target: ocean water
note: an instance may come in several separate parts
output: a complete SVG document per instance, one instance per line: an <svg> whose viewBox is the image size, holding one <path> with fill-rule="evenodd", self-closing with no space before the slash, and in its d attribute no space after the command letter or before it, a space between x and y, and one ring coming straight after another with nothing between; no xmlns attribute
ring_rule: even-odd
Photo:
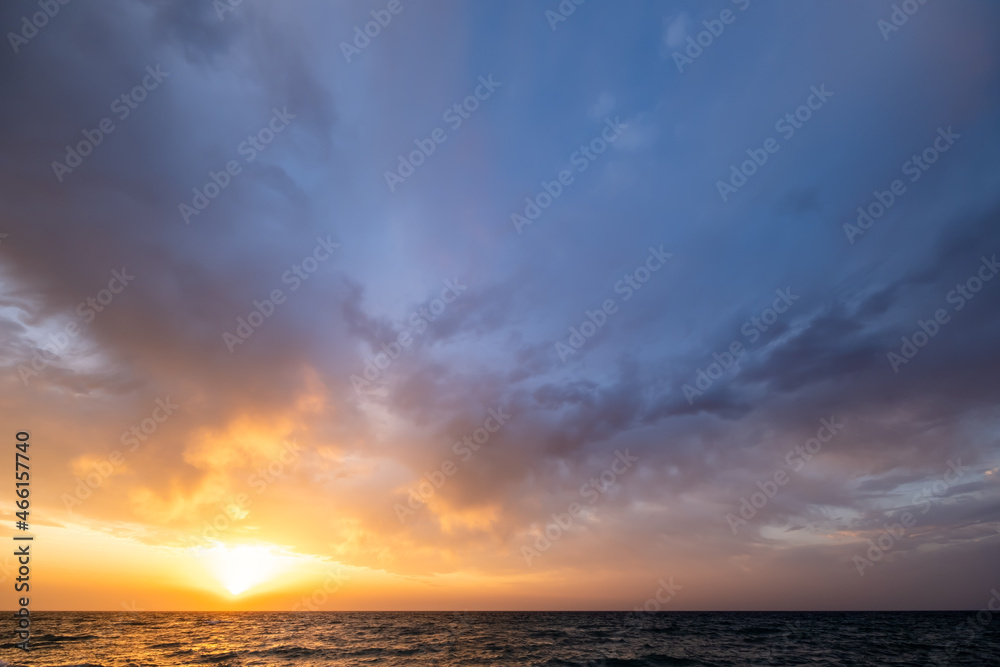
<svg viewBox="0 0 1000 667"><path fill-rule="evenodd" d="M764 613L671 612L657 613L592 612L347 613L333 612L299 613L39 613L33 615L31 652L27 654L14 647L12 623L0 649L0 667L89 665L103 667L197 665L224 667L276 666L303 667L336 666L496 665L561 667L636 666L857 666L1000 665L1000 618L985 620L967 612Z"/></svg>

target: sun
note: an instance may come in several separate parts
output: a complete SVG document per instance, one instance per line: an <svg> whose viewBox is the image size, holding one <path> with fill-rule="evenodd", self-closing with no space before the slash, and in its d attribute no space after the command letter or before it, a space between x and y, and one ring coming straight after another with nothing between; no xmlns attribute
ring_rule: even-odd
<svg viewBox="0 0 1000 667"><path fill-rule="evenodd" d="M270 547L243 545L231 547L220 545L206 551L205 554L215 575L224 588L235 596L275 577L283 568L285 559L274 553Z"/></svg>

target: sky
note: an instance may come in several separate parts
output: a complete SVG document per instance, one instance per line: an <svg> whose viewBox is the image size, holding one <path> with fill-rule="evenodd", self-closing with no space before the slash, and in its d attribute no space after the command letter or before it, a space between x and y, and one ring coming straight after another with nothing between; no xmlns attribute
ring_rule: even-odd
<svg viewBox="0 0 1000 667"><path fill-rule="evenodd" d="M985 1L767 3L762 1L556 2L161 0L3 3L0 124L0 421L12 449L19 431L30 435L29 531L15 529L14 483L5 482L0 538L32 534L31 606L33 610L979 609L997 585L1000 556L1000 265L1000 5ZM17 577L14 556L0 564L5 589Z"/></svg>

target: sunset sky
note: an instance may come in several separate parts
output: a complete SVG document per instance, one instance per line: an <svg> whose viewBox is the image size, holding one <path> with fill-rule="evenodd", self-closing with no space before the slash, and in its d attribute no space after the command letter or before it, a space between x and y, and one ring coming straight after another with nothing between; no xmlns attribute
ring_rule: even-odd
<svg viewBox="0 0 1000 667"><path fill-rule="evenodd" d="M1000 265L1000 6L986 0L932 1L894 18L893 2L617 1L468 3L445 1L77 0L34 27L37 2L3 3L0 77L0 421L11 450L17 430L31 432L32 610L326 609L330 610L633 609L674 586L667 609L979 609L1000 583ZM14 535L13 481L4 472L0 539ZM0 556L4 608L14 608L15 558Z"/></svg>

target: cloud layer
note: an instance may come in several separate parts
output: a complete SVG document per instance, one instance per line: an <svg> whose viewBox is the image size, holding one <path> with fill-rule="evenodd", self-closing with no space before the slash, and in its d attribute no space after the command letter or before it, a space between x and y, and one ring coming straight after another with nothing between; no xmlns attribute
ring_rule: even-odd
<svg viewBox="0 0 1000 667"><path fill-rule="evenodd" d="M188 547L221 515L224 543L263 542L428 583L423 608L459 604L464 576L498 587L478 607L629 608L668 574L685 585L678 608L976 608L992 585L1000 543L999 383L1000 237L997 8L983 1L930 4L887 33L892 4L768 7L764 3L584 4L553 27L542 6L402 5L385 26L362 4L244 2L223 13L207 1L147 1L65 5L29 38L9 39L0 81L8 103L0 108L3 417L42 442L36 509L51 526L82 525L157 548ZM17 35L34 5L4 5L0 24ZM908 511L915 522L900 539L883 536ZM100 483L86 499L76 490L96 473ZM650 252L672 254L652 271Z"/></svg>

